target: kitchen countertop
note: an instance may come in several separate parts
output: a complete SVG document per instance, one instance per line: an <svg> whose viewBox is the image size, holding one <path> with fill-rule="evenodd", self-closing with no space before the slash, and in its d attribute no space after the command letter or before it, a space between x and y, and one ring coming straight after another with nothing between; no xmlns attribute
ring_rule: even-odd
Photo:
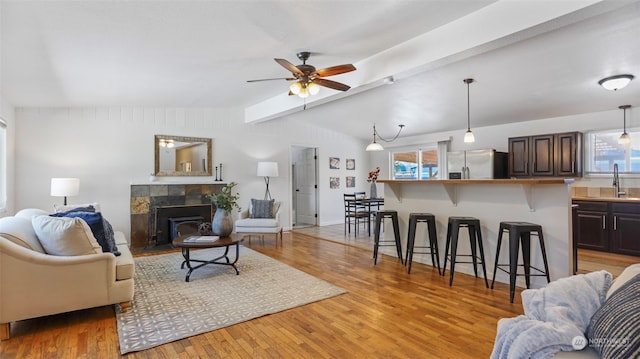
<svg viewBox="0 0 640 359"><path fill-rule="evenodd" d="M640 198L630 197L618 197L620 198L614 197L585 197L575 196L577 197L572 197L572 200L586 201L607 202L617 202L636 203L640 203Z"/></svg>

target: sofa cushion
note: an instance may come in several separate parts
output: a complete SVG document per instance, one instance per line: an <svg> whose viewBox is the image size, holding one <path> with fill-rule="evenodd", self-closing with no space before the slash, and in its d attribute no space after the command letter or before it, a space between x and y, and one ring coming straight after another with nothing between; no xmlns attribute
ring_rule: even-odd
<svg viewBox="0 0 640 359"><path fill-rule="evenodd" d="M54 217L60 217L79 218L87 222L92 233L101 247L103 252L108 253L112 253L117 256L121 254L116 245L111 225L105 220L100 212L93 212L93 206L81 207L64 212L50 214Z"/></svg>
<svg viewBox="0 0 640 359"><path fill-rule="evenodd" d="M43 248L48 254L64 256L84 255L97 253L101 253L102 251L86 222L79 218L41 216L37 216L32 219L33 227Z"/></svg>
<svg viewBox="0 0 640 359"><path fill-rule="evenodd" d="M14 243L26 248L42 253L46 253L40 242L32 225L30 217L29 219L21 217L4 217L0 219L0 235Z"/></svg>
<svg viewBox="0 0 640 359"><path fill-rule="evenodd" d="M640 357L640 311L640 274L636 274L633 278L629 279L616 289L592 317L587 333L590 346L600 353L603 359L614 358L636 358Z"/></svg>
<svg viewBox="0 0 640 359"><path fill-rule="evenodd" d="M273 218L273 209L274 199L268 200L251 199L251 205L250 218Z"/></svg>
<svg viewBox="0 0 640 359"><path fill-rule="evenodd" d="M45 211L41 209L31 208L26 208L28 209L23 209L19 211L15 214L15 217L19 217L24 218L30 221L34 216L41 215L45 215L49 214Z"/></svg>
<svg viewBox="0 0 640 359"><path fill-rule="evenodd" d="M246 218L244 219L240 219L235 222L237 228L253 228L257 227L270 228L275 228L279 227L279 222L274 218Z"/></svg>

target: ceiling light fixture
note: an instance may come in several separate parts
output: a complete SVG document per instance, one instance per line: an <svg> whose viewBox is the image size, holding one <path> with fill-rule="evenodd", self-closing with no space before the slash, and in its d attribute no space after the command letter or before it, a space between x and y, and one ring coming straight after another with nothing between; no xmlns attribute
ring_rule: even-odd
<svg viewBox="0 0 640 359"><path fill-rule="evenodd" d="M632 107L630 106L632 105L623 105L618 107L623 110L623 132L619 138L618 141L619 144L628 144L632 141L630 137L626 130L626 110Z"/></svg>
<svg viewBox="0 0 640 359"><path fill-rule="evenodd" d="M392 138L390 139L385 139L380 136L377 132L376 128L374 123L373 128L373 141L366 147L366 151L380 151L384 150L384 147L376 141L376 136L382 141L387 142L391 142L395 140L399 137L400 133L405 125L402 124L398 125L399 127L398 133Z"/></svg>
<svg viewBox="0 0 640 359"><path fill-rule="evenodd" d="M602 79L597 83L607 90L616 91L625 87L634 79L634 76L629 74L625 74L621 75L617 75L608 77Z"/></svg>
<svg viewBox="0 0 640 359"><path fill-rule="evenodd" d="M470 143L475 142L475 138L474 135L470 129L470 106L469 85L475 81L471 78L468 78L463 80L467 85L467 116L468 128L464 136L464 142L466 143Z"/></svg>

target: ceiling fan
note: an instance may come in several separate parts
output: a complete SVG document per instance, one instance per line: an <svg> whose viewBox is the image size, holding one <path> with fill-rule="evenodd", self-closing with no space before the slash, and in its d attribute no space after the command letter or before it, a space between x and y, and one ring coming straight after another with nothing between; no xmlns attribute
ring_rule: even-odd
<svg viewBox="0 0 640 359"><path fill-rule="evenodd" d="M254 80L249 80L246 82L254 82L276 80L296 81L289 87L289 95L297 95L303 98L317 94L321 86L341 91L346 91L350 89L350 86L339 82L325 79L324 77L336 75L353 71L357 69L351 64L346 64L334 66L318 70L314 66L306 64L311 54L310 52L298 52L297 56L303 63L297 66L284 59L278 58L273 59L279 64L292 73L293 77L274 78Z"/></svg>

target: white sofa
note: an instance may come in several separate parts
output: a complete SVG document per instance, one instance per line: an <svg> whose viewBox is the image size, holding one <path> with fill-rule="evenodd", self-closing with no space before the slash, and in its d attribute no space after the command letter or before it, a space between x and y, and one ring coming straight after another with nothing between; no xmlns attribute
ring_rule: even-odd
<svg viewBox="0 0 640 359"><path fill-rule="evenodd" d="M10 339L10 322L106 305L119 304L121 312L129 309L134 293L134 260L123 232L114 231L117 248L122 255L116 256L111 253L103 253L99 247L94 253L74 256L47 254L39 240L32 224L33 217L47 214L46 211L34 209L20 210L15 216L0 218L0 340Z"/></svg>
<svg viewBox="0 0 640 359"><path fill-rule="evenodd" d="M248 236L254 235L275 234L276 243L277 245L278 237L282 243L283 229L280 223L280 214L281 202L274 201L272 208L272 216L269 218L252 218L252 212L253 208L252 206L240 212L239 218L235 223L235 232L241 234L250 235Z"/></svg>

